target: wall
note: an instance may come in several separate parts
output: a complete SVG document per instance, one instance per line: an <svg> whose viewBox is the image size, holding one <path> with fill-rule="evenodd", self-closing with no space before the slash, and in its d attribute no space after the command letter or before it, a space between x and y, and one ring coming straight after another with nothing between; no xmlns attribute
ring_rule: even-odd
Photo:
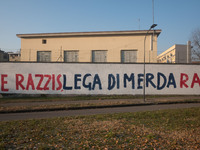
<svg viewBox="0 0 200 150"><path fill-rule="evenodd" d="M134 95L139 95L143 94L143 76L144 78L143 70L144 64L118 64L112 63L102 64L80 63L2 63L0 65L0 93L12 93L35 94L65 94L69 95L74 94L81 95L79 94L99 95L97 94L112 95L112 94L119 95L125 94ZM170 94L177 95L200 95L200 65L191 65L157 64L146 64L146 94L161 95L159 94L166 95Z"/></svg>
<svg viewBox="0 0 200 150"><path fill-rule="evenodd" d="M187 63L187 45L176 45L176 63Z"/></svg>

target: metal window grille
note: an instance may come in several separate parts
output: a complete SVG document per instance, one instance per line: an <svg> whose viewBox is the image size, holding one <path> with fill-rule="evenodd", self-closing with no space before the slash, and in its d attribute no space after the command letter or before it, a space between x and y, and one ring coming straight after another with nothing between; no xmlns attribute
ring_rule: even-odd
<svg viewBox="0 0 200 150"><path fill-rule="evenodd" d="M37 54L37 62L51 62L51 51L38 51Z"/></svg>
<svg viewBox="0 0 200 150"><path fill-rule="evenodd" d="M107 50L93 50L92 53L92 62L107 62Z"/></svg>
<svg viewBox="0 0 200 150"><path fill-rule="evenodd" d="M78 50L73 50L75 51L64 51L64 62L78 62L79 57L78 56Z"/></svg>
<svg viewBox="0 0 200 150"><path fill-rule="evenodd" d="M121 53L121 62L125 63L128 62L137 62L137 50L122 50Z"/></svg>

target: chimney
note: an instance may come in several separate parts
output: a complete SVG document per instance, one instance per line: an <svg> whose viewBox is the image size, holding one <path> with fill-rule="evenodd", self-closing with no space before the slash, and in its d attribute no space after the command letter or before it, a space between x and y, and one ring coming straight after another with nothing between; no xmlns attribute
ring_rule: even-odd
<svg viewBox="0 0 200 150"><path fill-rule="evenodd" d="M191 63L191 41L188 41L187 44L187 63Z"/></svg>

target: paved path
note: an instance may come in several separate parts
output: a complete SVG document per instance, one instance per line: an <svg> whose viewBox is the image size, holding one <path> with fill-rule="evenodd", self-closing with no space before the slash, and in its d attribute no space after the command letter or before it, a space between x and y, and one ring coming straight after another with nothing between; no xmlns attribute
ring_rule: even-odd
<svg viewBox="0 0 200 150"><path fill-rule="evenodd" d="M0 114L0 121L18 120L33 119L51 118L56 117L74 116L85 115L106 114L120 113L129 112L151 111L157 110L172 109L185 108L196 107L200 107L200 103L193 103L189 104L175 104L157 105L138 106L126 107L109 108L95 109L89 109L77 110L59 111L40 112L22 113L16 113L4 114Z"/></svg>
<svg viewBox="0 0 200 150"><path fill-rule="evenodd" d="M3 101L1 101L0 106L4 107L17 106L33 106L50 105L54 105L71 104L76 104L91 103L95 104L99 103L103 104L101 103L116 102L122 102L124 101L138 104L139 103L144 103L143 100L144 99L106 99L102 100L75 100L69 101L71 100L51 101L43 101L41 102L37 101L25 102L21 102L3 103ZM172 102L176 101L193 100L199 100L200 98L200 96L187 96L187 95L185 96L167 97L168 96L164 97L150 98L145 102Z"/></svg>

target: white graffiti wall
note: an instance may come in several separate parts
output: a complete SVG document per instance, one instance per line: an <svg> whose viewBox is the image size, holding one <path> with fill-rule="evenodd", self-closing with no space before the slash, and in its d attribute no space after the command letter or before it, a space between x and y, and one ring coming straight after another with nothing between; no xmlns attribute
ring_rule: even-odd
<svg viewBox="0 0 200 150"><path fill-rule="evenodd" d="M118 64L112 63L108 64L74 63L0 63L0 93L9 93L32 94L65 94L70 95L75 94L80 95L84 94L85 95L122 95L126 94L133 95L139 95L143 94L144 82L144 64ZM145 94L152 95L165 95L169 94L178 95L200 95L200 65L160 64L145 64Z"/></svg>

